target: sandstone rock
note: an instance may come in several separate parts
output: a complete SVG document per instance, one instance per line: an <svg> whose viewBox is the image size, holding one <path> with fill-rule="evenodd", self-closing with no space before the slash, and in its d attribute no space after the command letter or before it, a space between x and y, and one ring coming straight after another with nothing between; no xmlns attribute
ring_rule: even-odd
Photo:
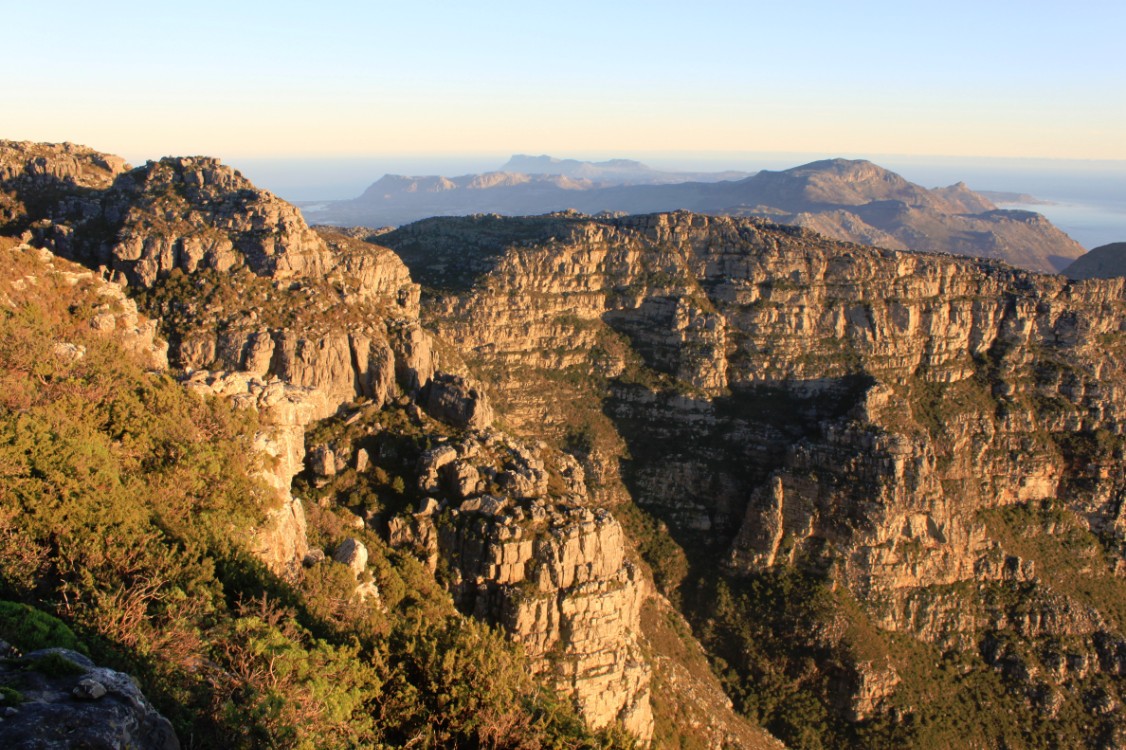
<svg viewBox="0 0 1126 750"><path fill-rule="evenodd" d="M358 585L354 591L353 596L362 602L371 602L378 606L381 606L381 600L379 590L375 583L370 581Z"/></svg>
<svg viewBox="0 0 1126 750"><path fill-rule="evenodd" d="M243 263L256 274L285 278L326 272L332 264L329 251L322 240L306 226L297 209L254 187L235 171L210 158L166 158L133 170L132 179L115 183L105 198L105 215L110 222L118 222L117 239L109 252L115 269L123 271L133 283L149 287L159 275L178 267L189 273L203 267L223 271ZM154 227L151 217L159 217Z"/></svg>
<svg viewBox="0 0 1126 750"><path fill-rule="evenodd" d="M479 471L468 461L458 460L444 466L442 472L444 480L454 498L462 500L476 493L480 479Z"/></svg>
<svg viewBox="0 0 1126 750"><path fill-rule="evenodd" d="M832 585L845 587L878 626L974 655L987 628L1018 634L1065 632L1093 656L1099 619L1049 593L1037 566L1000 543L982 517L1014 504L1051 503L1113 543L1111 570L1126 553L1126 523L1121 509L1120 435L1126 433L1126 380L1120 348L1126 343L1126 287L1122 280L1078 283L1019 271L1002 264L864 248L761 222L674 213L616 218L557 216L511 222L487 217L434 220L383 238L417 243L403 253L423 280L429 272L420 259L463 253L464 279L428 309L437 334L470 350L482 371L505 374L490 381L490 396L517 433L569 438L578 404L601 404L600 412L581 415L592 426L573 443L586 477L609 503L628 497L618 475L619 437L629 446L629 494L696 546L728 548L730 575L815 559L828 568ZM875 666L841 683L841 715L876 713L896 679ZM544 488L534 461L478 470L510 497L542 496ZM1002 585L1022 585L1029 611L1014 613L984 601ZM488 580L516 575L506 562L478 574ZM533 502L526 512L537 523L551 516ZM456 523L482 523L483 513L461 513ZM551 490L560 493L565 477L556 469Z"/></svg>
<svg viewBox="0 0 1126 750"><path fill-rule="evenodd" d="M428 414L434 418L458 427L473 429L483 429L492 423L494 416L485 394L480 388L473 386L460 376L443 373L439 373L433 377L427 387L423 405Z"/></svg>
<svg viewBox="0 0 1126 750"><path fill-rule="evenodd" d="M357 577L363 574L366 570L368 558L368 551L365 545L357 539L351 537L342 541L334 553L334 560L349 567Z"/></svg>
<svg viewBox="0 0 1126 750"><path fill-rule="evenodd" d="M96 680L91 678L86 678L79 681L77 685L72 690L72 695L78 699L89 700L96 700L106 695L107 691L105 686Z"/></svg>
<svg viewBox="0 0 1126 750"><path fill-rule="evenodd" d="M298 498L290 498L274 511L270 512L261 527L254 532L249 544L250 551L276 573L287 577L294 575L303 562L308 551L307 526L303 505Z"/></svg>
<svg viewBox="0 0 1126 750"><path fill-rule="evenodd" d="M447 443L435 446L424 451L421 455L419 461L419 467L420 473L428 473L436 472L457 458L458 452L455 446Z"/></svg>
<svg viewBox="0 0 1126 750"><path fill-rule="evenodd" d="M452 524L437 527L436 550L453 572L455 597L463 609L489 621L498 622L528 651L536 670L574 700L585 719L596 728L615 721L645 741L652 735L653 721L649 698L650 668L642 656L640 641L640 605L647 589L637 570L625 560L621 529L608 513L543 508L544 527L537 523L529 505L526 522L515 521L509 499L488 495L464 501ZM398 540L419 542L419 530Z"/></svg>
<svg viewBox="0 0 1126 750"><path fill-rule="evenodd" d="M318 477L322 478L333 477L336 473L336 457L333 451L327 445L319 445L308 454L308 459L311 471Z"/></svg>
<svg viewBox="0 0 1126 750"><path fill-rule="evenodd" d="M510 501L506 498L500 496L490 495L484 495L484 496L467 500L461 503L459 510L463 512L475 512L493 516L499 516L510 505Z"/></svg>
<svg viewBox="0 0 1126 750"><path fill-rule="evenodd" d="M422 516L429 516L437 513L440 509L440 505L439 501L432 497L423 497L419 502L416 514Z"/></svg>

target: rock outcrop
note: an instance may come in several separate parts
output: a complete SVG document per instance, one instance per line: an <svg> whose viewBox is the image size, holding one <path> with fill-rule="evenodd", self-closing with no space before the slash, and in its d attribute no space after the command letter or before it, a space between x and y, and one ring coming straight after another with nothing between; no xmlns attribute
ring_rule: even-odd
<svg viewBox="0 0 1126 750"><path fill-rule="evenodd" d="M127 164L120 158L70 143L52 144L0 140L0 234L17 234L26 230L35 223L50 217L75 216L81 217L91 215L97 211L96 195L111 186L116 178L127 170ZM68 235L69 229L61 232Z"/></svg>
<svg viewBox="0 0 1126 750"><path fill-rule="evenodd" d="M90 328L104 336L111 337L153 371L168 369L168 343L158 335L158 322L139 313L135 300L127 297L124 288L76 264L58 257L46 249L36 248L24 241L1 240L13 253L13 265L18 275L10 274L5 280L18 295L34 297L36 293L51 294L56 287L70 287L76 292L89 292L96 304L83 306L83 313L87 316ZM77 360L85 355L84 349L69 342L59 341L55 346L56 355ZM11 302L10 296L0 290L0 302Z"/></svg>
<svg viewBox="0 0 1126 750"><path fill-rule="evenodd" d="M462 428L481 429L490 426L493 420L493 411L483 390L468 383L463 377L444 373L432 378L422 399L425 410L434 418Z"/></svg>
<svg viewBox="0 0 1126 750"><path fill-rule="evenodd" d="M764 737L732 713L733 706L802 741L797 721L844 741L925 742L950 707L999 700L998 727L1028 726L1047 742L1113 746L1126 730L1117 713L1126 658L1125 600L1126 280L1072 282L992 262L864 247L761 221L681 213L593 218L569 212L544 217L435 219L379 235L401 258L348 232L310 229L286 206L211 159L168 159L132 171L59 147L76 165L7 171L10 225L19 224L26 240L105 267L97 273L57 267L82 285L123 278L139 290L140 309L165 319L169 359L193 390L230 399L257 412L259 471L279 505L250 546L280 576L325 575L360 599L380 601L364 552L378 556L376 534L423 559L463 612L500 626L529 653L532 670L571 699L592 726L621 725L645 741L754 746ZM929 201L970 212L974 196L960 187L910 198L911 187L888 182L886 196L840 167L854 198L837 217ZM134 337L139 350L161 349L129 300L115 286L92 316L96 328ZM303 507L290 490L296 476L312 520L331 516L331 543L309 551ZM723 699L692 632L709 647L735 703ZM808 179L793 199L818 204L821 187ZM59 340L51 356L74 360L82 348ZM1004 738L973 716L978 737ZM665 607L662 594L682 605L687 622ZM692 727L678 734L669 715Z"/></svg>
<svg viewBox="0 0 1126 750"><path fill-rule="evenodd" d="M277 574L292 577L310 550L306 535L306 520L301 500L292 496L290 489L294 477L304 469L305 449L305 430L318 419L322 419L335 412L336 406L325 393L315 389L296 386L277 380L266 382L247 372L221 372L195 371L183 384L198 395L228 398L239 408L252 409L257 413L259 428L253 441L260 467L256 474L273 489L279 506L270 511L264 523L254 534L249 545L252 552Z"/></svg>
<svg viewBox="0 0 1126 750"><path fill-rule="evenodd" d="M590 510L582 469L567 454L534 449L493 432L479 433L426 450L418 459L419 487L427 496L414 514L392 517L389 526L391 543L421 550L432 566L442 565L449 573L448 585L461 611L503 627L527 652L536 671L573 700L584 718L594 727L617 724L647 743L654 733L649 687L652 669L643 653L639 608L649 594L645 578L630 557L621 526L606 510Z"/></svg>
<svg viewBox="0 0 1126 750"><path fill-rule="evenodd" d="M129 675L96 665L82 654L67 649L53 648L32 652L17 658L5 658L0 664L0 685L5 689L0 707L0 743L13 750L60 750L64 748L178 750L180 745L170 722L152 706Z"/></svg>

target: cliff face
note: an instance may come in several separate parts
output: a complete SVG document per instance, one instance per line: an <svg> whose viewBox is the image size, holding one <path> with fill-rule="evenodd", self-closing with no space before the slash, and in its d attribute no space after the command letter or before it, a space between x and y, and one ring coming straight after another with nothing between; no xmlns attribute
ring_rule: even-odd
<svg viewBox="0 0 1126 750"><path fill-rule="evenodd" d="M572 695L586 720L598 728L615 722L646 742L654 734L649 688L652 669L642 649L640 610L648 593L645 579L630 557L620 524L605 509L591 510L582 468L567 454L527 446L490 431L439 445L419 455L418 484L423 495L415 514L390 519L391 543L424 549L431 565L448 569L449 587L460 610L502 626L525 647L537 672L564 694Z"/></svg>
<svg viewBox="0 0 1126 750"><path fill-rule="evenodd" d="M1121 674L1126 639L1118 610L1126 537L1122 512L1125 300L1122 280L1076 283L985 263L859 247L753 221L670 214L602 220L567 215L523 220L476 218L419 223L380 238L400 251L422 284L451 290L428 305L429 320L441 336L462 342L473 367L487 376L503 415L522 432L551 435L596 454L620 438L629 446L622 473L633 499L665 520L692 557L719 565L737 578L782 569L811 570L860 603L863 622L985 660L1034 703L1050 694L1054 712L1084 711L1082 694ZM847 656L840 715L866 720L894 703L899 668ZM476 249L477 276L451 276L441 261L458 247ZM1079 673L1051 666L1060 652L1074 653L1087 667ZM1060 565L1057 552L1068 544L1084 551L1081 565ZM814 640L839 654L852 648L841 635ZM1122 731L1114 720L1099 720L1103 738Z"/></svg>
<svg viewBox="0 0 1126 750"><path fill-rule="evenodd" d="M416 465L420 513L369 520L399 544L433 545L431 564L452 572L447 584L463 612L503 627L526 651L535 672L570 698L591 727L615 725L646 741L654 730L649 698L650 665L641 646L640 607L648 591L644 578L628 556L620 525L606 512L590 512L581 469L563 454L543 456L487 429L493 418L486 393L460 374L440 371L435 343L419 322L419 289L396 254L334 231L309 230L296 211L211 158L166 159L82 185L83 204L72 211L66 201L21 207L29 240L101 268L78 274L93 281L106 275L132 287L148 313L161 317L170 342L158 354L183 373L185 387L201 395L226 398L258 415L254 447L261 455L259 477L272 487L282 503L246 540L246 547L278 575L295 580L321 560L310 546L306 504L290 490L297 475L332 476L348 470L353 477L386 460L379 451L352 456L343 443L306 451L306 435L338 415L399 414L409 405L423 441L449 429L471 430L457 448L464 456L444 470L440 458ZM125 315L95 318L105 328L140 325L135 301L123 297L122 286L101 281ZM366 555L337 552L358 570L360 597L379 606L379 591L366 577ZM432 505L452 506L439 520ZM349 502L350 492L321 500ZM61 167L46 170L79 179ZM441 422L424 416L414 400ZM144 322L150 340L156 324Z"/></svg>

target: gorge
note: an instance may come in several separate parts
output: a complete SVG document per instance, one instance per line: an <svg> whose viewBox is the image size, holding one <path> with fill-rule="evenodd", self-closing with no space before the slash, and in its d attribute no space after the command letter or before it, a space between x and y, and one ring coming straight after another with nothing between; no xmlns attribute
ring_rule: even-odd
<svg viewBox="0 0 1126 750"><path fill-rule="evenodd" d="M530 217L477 216L427 219L392 230L308 226L299 212L210 157L167 158L130 170L122 160L77 146L0 142L5 390L0 535L5 550L43 550L28 566L4 565L2 595L61 618L116 667L131 667L181 737L220 736L235 746L335 743L478 747L626 746L677 747L1121 747L1126 741L1121 709L1126 658L1126 514L1122 503L1126 368L1126 280L1070 280L989 260L856 244L758 218L675 212L596 217L569 211ZM30 524L60 487L77 508L102 501L109 478L86 490L56 479L39 494L43 460L23 432L46 396L76 390L107 405L93 421L108 436L100 453L159 474L220 437L245 452L248 476L229 480L227 453L202 461L210 478L179 501L178 480L151 485L152 543L217 571L195 586L121 563L123 574L49 523ZM235 645L284 638L336 679L330 688L298 669L274 704ZM135 419L149 412L190 413L198 429L146 442L112 394L153 389ZM91 367L103 338L134 368L102 390ZM140 645L109 602L153 585L133 609ZM517 691L484 705L458 702L482 682ZM195 634L163 672L151 662L173 652L161 633ZM227 703L188 702L205 684L226 686ZM48 332L39 359L23 353L31 323ZM228 715L241 706L258 718L236 732ZM50 411L40 434L58 434L61 416ZM191 531L201 518L218 519L218 533Z"/></svg>

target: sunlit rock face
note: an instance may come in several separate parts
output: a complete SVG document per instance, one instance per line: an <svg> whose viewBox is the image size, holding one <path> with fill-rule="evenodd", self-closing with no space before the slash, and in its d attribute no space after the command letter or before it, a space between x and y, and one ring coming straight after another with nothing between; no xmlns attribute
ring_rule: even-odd
<svg viewBox="0 0 1126 750"><path fill-rule="evenodd" d="M1012 536L1013 508L1052 507L1066 519L1034 532L1040 550L1074 532L1110 556L1079 567L1107 587L1123 568L1123 421L1126 416L1126 290L1122 280L1071 282L990 262L869 248L828 240L811 232L753 221L679 213L604 219L568 214L522 219L480 217L426 220L383 236L424 284L440 290L425 308L425 320L441 336L461 342L473 367L488 378L500 416L521 433L588 440L591 422L625 442L629 458L622 476L631 499L658 514L686 544L725 549L722 568L735 577L786 566L814 567L857 599L875 624L937 645L985 654L996 666L1014 659L1043 675L1038 655L983 646L1015 632L1036 650L1061 637L1103 676L1118 674L1123 635L1114 619L1078 591L1062 596L1031 553L1033 541ZM853 721L873 715L900 680L885 664L855 661L838 710ZM997 593L1015 586L1025 591L1016 610ZM596 409L575 417L593 399ZM1042 690L1031 676L1026 689Z"/></svg>
<svg viewBox="0 0 1126 750"><path fill-rule="evenodd" d="M92 313L93 327L129 341L158 368L170 362L191 389L256 410L258 474L276 493L279 506L261 528L248 531L248 547L281 576L293 575L307 552L304 506L290 492L295 475L305 473L315 487L344 471L363 473L385 457L332 437L330 427L390 416L419 459L396 477L420 504L387 518L353 513L354 528L368 524L428 563L464 613L495 623L526 648L533 670L571 699L591 725L619 724L644 739L658 736L656 684L677 685L673 702L698 716L731 714L706 666L691 673L657 636L675 619L653 588L631 502L657 515L656 532L676 541L709 576L737 582L778 571L812 572L834 596L824 621L818 621L810 670L831 685L834 714L854 724L884 717L913 677L893 656L894 635L993 670L1040 715L1086 715L1113 739L1126 646L1114 602L1126 567L1122 467L1126 309L1123 280L1072 282L987 262L869 248L766 222L679 213L597 219L572 213L517 219L484 216L423 221L365 242L361 231L312 230L287 206L210 158L168 159L135 170L77 147L18 147L25 164L3 173L5 220L25 242L78 258L96 270L64 269L80 282L106 285L105 305ZM742 731L726 718L707 732L714 746ZM164 317L166 349L134 302ZM847 638L858 622L876 648L861 652ZM59 341L59 357L83 356Z"/></svg>

